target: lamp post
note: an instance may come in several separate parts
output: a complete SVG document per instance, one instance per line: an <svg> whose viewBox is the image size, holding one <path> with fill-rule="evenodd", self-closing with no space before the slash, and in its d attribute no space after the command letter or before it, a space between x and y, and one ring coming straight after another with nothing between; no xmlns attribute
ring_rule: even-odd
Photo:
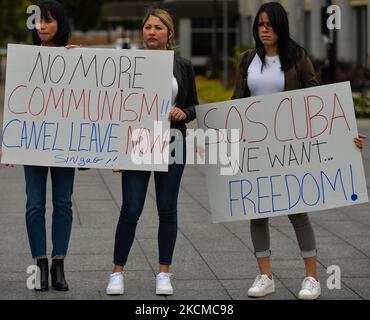
<svg viewBox="0 0 370 320"><path fill-rule="evenodd" d="M229 87L228 86L228 0L223 0L223 83L225 88Z"/></svg>
<svg viewBox="0 0 370 320"><path fill-rule="evenodd" d="M332 5L332 0L326 0L325 5L322 12L323 17L322 18L322 31L324 39L326 39L327 47L327 59L326 64L324 69L326 73L322 75L323 80L324 84L333 83L336 81L336 72L337 52L336 48L337 40L336 28L330 29L327 26L327 21L328 17L327 11L328 7Z"/></svg>

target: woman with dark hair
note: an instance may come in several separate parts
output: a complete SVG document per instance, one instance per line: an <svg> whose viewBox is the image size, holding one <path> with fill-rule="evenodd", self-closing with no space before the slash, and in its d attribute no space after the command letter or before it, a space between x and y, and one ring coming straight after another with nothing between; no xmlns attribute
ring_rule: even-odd
<svg viewBox="0 0 370 320"><path fill-rule="evenodd" d="M41 20L38 25L36 22L36 28L32 30L32 39L34 45L51 46L66 46L69 40L70 36L70 26L68 18L65 11L63 7L59 2L53 0L51 1L46 1L42 2L39 6L41 13Z"/></svg>
<svg viewBox="0 0 370 320"><path fill-rule="evenodd" d="M53 204L52 225L52 241L53 247L51 255L52 259L52 264L50 269L52 286L55 290L64 291L68 291L68 285L65 279L64 270L64 259L67 253L68 246L72 227L72 198L75 168L49 167L24 165L26 185L26 193L27 197L26 210L26 222L28 237L33 258L37 260L37 265L40 270L40 288L34 288L38 291L45 291L49 289L48 272L48 262L46 246L46 235L45 220L46 190L48 171L50 170L52 186L52 200ZM62 5L56 1L44 1L39 6L41 13L41 21L35 25L38 27L32 31L33 44L37 45L54 47L61 46L66 46L70 36L70 28L67 16Z"/></svg>
<svg viewBox="0 0 370 320"><path fill-rule="evenodd" d="M290 37L288 18L287 14L282 5L276 2L262 4L255 18L253 26L253 33L256 44L256 49L247 51L241 55L241 60L238 68L236 85L232 99L271 94L284 91L310 87L318 85L313 66L306 51ZM317 299L321 293L321 289L316 267L316 243L313 229L307 213L287 215L294 228L306 269L306 276L303 281L301 289L298 295L299 299ZM270 264L270 240L268 218L250 220L250 225L252 241L260 273L256 278L252 286L248 291L248 295L252 297L261 297L274 292L275 287ZM365 137L361 135L354 141L358 148L362 149Z"/></svg>
<svg viewBox="0 0 370 320"><path fill-rule="evenodd" d="M185 142L186 128L185 124L195 118L195 111L194 106L198 104L193 68L191 62L175 54L172 83L172 108L169 114L172 128L178 129L176 138L170 142L181 148L173 148L176 154L174 163L169 164L167 172L154 172L157 205L159 220L158 238L159 260L159 272L156 277L156 295L173 295L173 289L170 279L172 275L169 271L172 260L177 234L177 202L182 174L185 166L186 154L186 146ZM151 172L146 171L123 170L122 175L122 206L115 237L114 256L114 267L106 291L107 295L124 294L124 276L123 271L134 239L137 223L142 212L145 200ZM175 33L173 19L167 11L159 9L152 9L147 12L142 22L143 40L146 48L153 50L173 50Z"/></svg>

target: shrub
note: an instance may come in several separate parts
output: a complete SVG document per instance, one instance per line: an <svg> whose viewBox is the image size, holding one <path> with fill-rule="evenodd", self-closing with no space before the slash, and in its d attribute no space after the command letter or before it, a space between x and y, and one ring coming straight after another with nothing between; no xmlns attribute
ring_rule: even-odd
<svg viewBox="0 0 370 320"><path fill-rule="evenodd" d="M366 94L358 92L353 92L353 98L355 110L356 117L359 118L370 118L370 91Z"/></svg>
<svg viewBox="0 0 370 320"><path fill-rule="evenodd" d="M203 102L208 103L230 100L234 89L225 89L222 84L219 80L212 79L208 79L202 76L195 76L196 83L198 96Z"/></svg>

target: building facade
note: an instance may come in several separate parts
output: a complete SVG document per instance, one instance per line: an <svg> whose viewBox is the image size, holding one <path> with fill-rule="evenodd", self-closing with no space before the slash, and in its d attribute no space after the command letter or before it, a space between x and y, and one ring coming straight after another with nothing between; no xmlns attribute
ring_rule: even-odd
<svg viewBox="0 0 370 320"><path fill-rule="evenodd" d="M370 0L332 0L330 4L337 5L340 9L340 14L341 18L340 25L340 29L336 30L336 43L338 60L348 62L359 64L365 66L370 66ZM326 56L326 40L322 33L322 25L325 20L322 20L323 11L328 2L327 0L281 0L289 15L290 27L293 38L306 48L316 59L324 59ZM251 24L251 19L255 14L257 9L262 3L268 1L256 0L239 0L241 27L247 29ZM244 43L250 43L250 39L246 38L241 40ZM250 31L246 33L250 34Z"/></svg>
<svg viewBox="0 0 370 320"><path fill-rule="evenodd" d="M221 58L224 52L224 42L227 46L227 51L230 56L236 46L253 46L252 25L254 17L260 5L268 1L260 0L165 0L160 2L160 6L170 11L176 19L178 49L182 56L192 60L193 64L199 67L207 65L211 58ZM370 0L331 0L332 4L339 6L341 17L341 28L336 31L336 44L338 60L370 67ZM279 2L285 7L289 15L290 26L292 37L309 51L314 58L321 60L325 59L327 55L327 45L328 37L324 37L322 28L323 20L323 12L328 0L280 0ZM116 21L124 25L129 21L140 20L145 10L153 3L142 1L126 1L106 4L103 12L106 20ZM227 11L227 28L225 22L225 7Z"/></svg>

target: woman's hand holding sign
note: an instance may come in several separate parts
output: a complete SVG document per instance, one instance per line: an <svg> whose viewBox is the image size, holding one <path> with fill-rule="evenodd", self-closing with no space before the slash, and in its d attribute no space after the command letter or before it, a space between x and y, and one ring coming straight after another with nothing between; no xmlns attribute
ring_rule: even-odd
<svg viewBox="0 0 370 320"><path fill-rule="evenodd" d="M10 164L4 164L4 166L9 167L14 167L14 165ZM2 156L2 150L0 147L0 160Z"/></svg>
<svg viewBox="0 0 370 320"><path fill-rule="evenodd" d="M354 142L358 149L359 147L360 151L362 151L364 144L364 142L367 138L367 136L360 134L359 134L357 138L354 138Z"/></svg>
<svg viewBox="0 0 370 320"><path fill-rule="evenodd" d="M181 121L186 120L187 116L185 112L179 108L175 106L174 109L173 107L169 113L169 115L168 119L171 121Z"/></svg>

